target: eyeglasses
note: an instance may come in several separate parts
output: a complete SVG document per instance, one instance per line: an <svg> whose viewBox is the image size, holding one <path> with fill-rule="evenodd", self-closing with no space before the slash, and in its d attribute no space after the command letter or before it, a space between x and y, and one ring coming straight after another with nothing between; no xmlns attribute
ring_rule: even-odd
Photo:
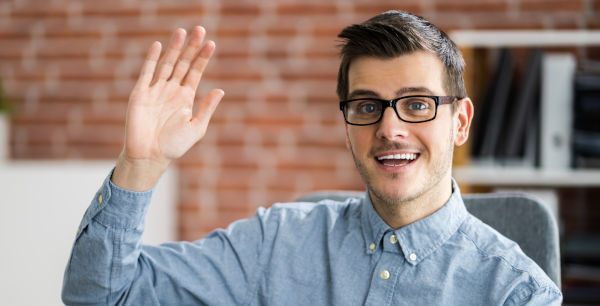
<svg viewBox="0 0 600 306"><path fill-rule="evenodd" d="M373 98L363 98L340 101L340 110L343 112L345 120L348 124L361 126L374 124L380 121L386 108L391 107L394 109L399 119L405 122L414 123L426 122L436 119L438 105L451 104L458 100L460 97L452 96L438 96L412 95L389 100Z"/></svg>

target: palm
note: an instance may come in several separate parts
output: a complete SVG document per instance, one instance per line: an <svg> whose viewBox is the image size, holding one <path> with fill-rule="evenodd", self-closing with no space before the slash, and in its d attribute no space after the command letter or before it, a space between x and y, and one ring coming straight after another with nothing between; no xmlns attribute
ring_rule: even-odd
<svg viewBox="0 0 600 306"><path fill-rule="evenodd" d="M203 29L196 27L186 47L182 48L186 33L182 30L178 30L173 37L168 49L157 65L157 60L160 53L160 44L156 43L152 46L137 83L130 97L127 119L125 147L125 154L128 159L158 161L167 163L181 156L205 134L209 119L223 94L221 90L213 90L202 100L195 115L193 114L194 96L202 73L214 49L212 42L207 43L200 49L204 33Z"/></svg>

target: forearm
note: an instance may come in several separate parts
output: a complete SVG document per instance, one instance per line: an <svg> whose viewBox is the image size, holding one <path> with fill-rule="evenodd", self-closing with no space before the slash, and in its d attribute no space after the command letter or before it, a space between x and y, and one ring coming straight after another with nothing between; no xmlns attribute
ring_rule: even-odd
<svg viewBox="0 0 600 306"><path fill-rule="evenodd" d="M121 189L110 183L110 175L95 196L84 216L79 228L69 261L64 276L62 297L64 302L68 304L87 303L108 303L126 289L133 280L139 255L141 250L141 239L144 223L144 217L150 201L152 191L142 192L133 192Z"/></svg>

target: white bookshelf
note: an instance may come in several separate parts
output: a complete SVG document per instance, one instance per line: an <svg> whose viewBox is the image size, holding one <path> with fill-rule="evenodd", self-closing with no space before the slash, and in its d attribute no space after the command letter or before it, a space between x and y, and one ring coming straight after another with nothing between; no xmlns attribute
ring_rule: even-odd
<svg viewBox="0 0 600 306"><path fill-rule="evenodd" d="M547 188L562 187L600 187L600 169L545 170L528 167L504 166L463 166L463 167L453 167L453 175L456 180L462 184L467 184L472 186L521 187L543 187Z"/></svg>
<svg viewBox="0 0 600 306"><path fill-rule="evenodd" d="M514 187L541 187L545 188L566 187L600 187L600 169L572 169L563 167L559 169L542 169L529 166L506 166L483 163L485 164L454 167L453 175L458 182L475 186ZM457 30L448 34L459 47L470 48L526 47L573 47L600 46L600 31L595 30Z"/></svg>
<svg viewBox="0 0 600 306"><path fill-rule="evenodd" d="M600 31L582 30L460 30L449 33L451 37L456 44L462 47L522 47L541 46L554 47L565 46L569 47L578 46L583 46L600 45Z"/></svg>

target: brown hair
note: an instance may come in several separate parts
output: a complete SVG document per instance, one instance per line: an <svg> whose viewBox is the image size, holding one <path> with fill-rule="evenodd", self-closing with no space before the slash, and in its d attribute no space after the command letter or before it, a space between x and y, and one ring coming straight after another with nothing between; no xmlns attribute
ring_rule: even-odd
<svg viewBox="0 0 600 306"><path fill-rule="evenodd" d="M346 100L348 96L348 74L350 63L355 59L361 57L373 57L383 59L389 59L417 51L426 51L437 55L445 67L444 83L443 85L448 95L463 98L467 96L464 84L463 75L465 63L461 54L454 42L445 33L423 18L403 11L390 11L380 14L362 23L348 26L337 36L342 39L340 55L341 59L338 75L337 93L340 100Z"/></svg>

